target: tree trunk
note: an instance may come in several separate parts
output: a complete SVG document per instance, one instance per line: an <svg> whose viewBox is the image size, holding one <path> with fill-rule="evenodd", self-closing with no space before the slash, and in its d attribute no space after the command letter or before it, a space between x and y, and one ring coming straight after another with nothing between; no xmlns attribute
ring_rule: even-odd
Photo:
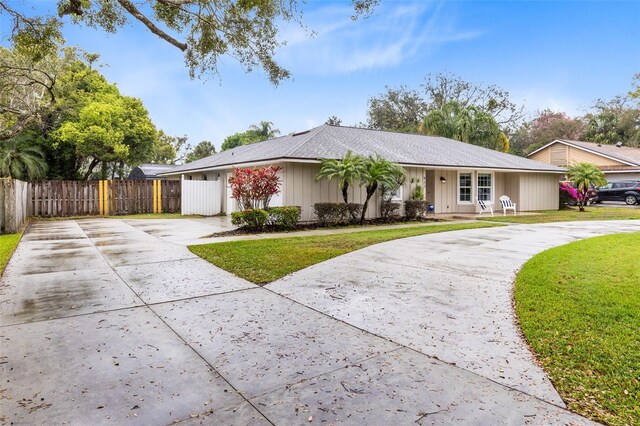
<svg viewBox="0 0 640 426"><path fill-rule="evenodd" d="M88 180L92 173L94 169L97 165L99 162L99 160L95 159L93 159L90 164L87 171L83 177L83 180Z"/></svg>
<svg viewBox="0 0 640 426"><path fill-rule="evenodd" d="M343 199L346 205L348 202L348 189L349 185L346 181L341 188Z"/></svg>
<svg viewBox="0 0 640 426"><path fill-rule="evenodd" d="M365 219L368 205L370 198L374 195L378 185L375 183L374 185L366 187L366 198L364 203L360 220L360 224L363 224Z"/></svg>

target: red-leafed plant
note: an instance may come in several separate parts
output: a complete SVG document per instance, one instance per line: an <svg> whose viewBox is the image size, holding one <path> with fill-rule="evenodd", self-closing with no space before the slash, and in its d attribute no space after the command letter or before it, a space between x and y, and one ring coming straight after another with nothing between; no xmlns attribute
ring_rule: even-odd
<svg viewBox="0 0 640 426"><path fill-rule="evenodd" d="M280 183L277 174L283 168L276 166L269 166L260 168L235 168L233 176L229 178L229 183L231 187L232 197L238 201L241 210L267 209L272 196L280 193Z"/></svg>

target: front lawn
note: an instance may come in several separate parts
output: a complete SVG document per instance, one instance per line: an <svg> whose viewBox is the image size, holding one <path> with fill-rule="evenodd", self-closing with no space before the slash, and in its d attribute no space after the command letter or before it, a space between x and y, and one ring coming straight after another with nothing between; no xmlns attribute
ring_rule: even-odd
<svg viewBox="0 0 640 426"><path fill-rule="evenodd" d="M586 207L586 212L580 212L576 209L543 211L533 215L513 215L511 211L505 217L501 213L496 212L494 217L482 217L477 219L482 220L496 222L529 224L571 221L619 220L640 219L640 208L617 208L595 207Z"/></svg>
<svg viewBox="0 0 640 426"><path fill-rule="evenodd" d="M7 234L3 235L0 235L0 275L2 274L21 238L21 234Z"/></svg>
<svg viewBox="0 0 640 426"><path fill-rule="evenodd" d="M597 421L613 425L639 425L640 421L640 266L638 259L640 232L592 238L551 249L539 254L526 263L518 275L515 284L515 304L522 331L559 392L571 410Z"/></svg>
<svg viewBox="0 0 640 426"><path fill-rule="evenodd" d="M276 238L227 242L189 246L192 252L219 267L257 284L266 284L291 273L312 265L355 250L374 244L396 239L440 232L496 226L495 224L476 222L478 223L466 223L420 226L391 229L363 231L319 236Z"/></svg>

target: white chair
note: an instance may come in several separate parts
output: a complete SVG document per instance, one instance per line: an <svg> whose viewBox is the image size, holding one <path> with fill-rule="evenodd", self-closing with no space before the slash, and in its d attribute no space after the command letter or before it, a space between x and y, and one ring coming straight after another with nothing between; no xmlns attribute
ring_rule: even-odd
<svg viewBox="0 0 640 426"><path fill-rule="evenodd" d="M516 204L512 202L508 196L504 195L499 199L503 209L503 213L506 217L506 211L509 210L513 210L515 216L516 212Z"/></svg>
<svg viewBox="0 0 640 426"><path fill-rule="evenodd" d="M479 214L481 215L484 213L490 212L492 217L494 216L494 212L492 207L492 203L485 201L477 199L476 199L478 204L480 208L480 210Z"/></svg>

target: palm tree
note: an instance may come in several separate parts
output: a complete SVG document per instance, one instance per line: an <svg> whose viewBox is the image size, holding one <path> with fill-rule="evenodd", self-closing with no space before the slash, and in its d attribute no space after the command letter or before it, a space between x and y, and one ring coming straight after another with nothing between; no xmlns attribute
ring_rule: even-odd
<svg viewBox="0 0 640 426"><path fill-rule="evenodd" d="M366 190L366 196L361 215L360 223L364 223L368 205L370 199L375 193L379 187L393 188L398 186L398 182L401 181L405 174L402 167L385 159L379 155L375 157L369 156L364 162L363 172L360 176L360 186L364 185Z"/></svg>
<svg viewBox="0 0 640 426"><path fill-rule="evenodd" d="M48 168L44 155L39 147L22 145L6 142L0 150L0 174L4 177L9 177L22 180L33 180L42 178L46 175Z"/></svg>
<svg viewBox="0 0 640 426"><path fill-rule="evenodd" d="M493 116L477 107L473 106L464 106L457 102L453 101L443 105L441 109L433 110L429 112L419 127L419 132L430 135L441 136L493 149L502 150L504 145L499 125Z"/></svg>
<svg viewBox="0 0 640 426"><path fill-rule="evenodd" d="M335 177L338 181L338 185L341 190L344 202L348 204L348 187L353 184L354 180L359 179L363 172L364 164L362 157L355 155L349 150L341 160L329 159L322 160L320 170L314 179L317 181L324 178L331 180Z"/></svg>
<svg viewBox="0 0 640 426"><path fill-rule="evenodd" d="M579 207L579 211L584 211L584 207L587 201L587 193L590 187L597 186L595 187L606 185L607 181L601 170L591 163L581 162L583 163L575 163L568 168L567 177L578 190L581 197L578 202Z"/></svg>
<svg viewBox="0 0 640 426"><path fill-rule="evenodd" d="M266 121L262 121L257 125L250 125L249 130L253 132L257 135L263 140L271 139L280 134L280 130L273 128L273 122Z"/></svg>

